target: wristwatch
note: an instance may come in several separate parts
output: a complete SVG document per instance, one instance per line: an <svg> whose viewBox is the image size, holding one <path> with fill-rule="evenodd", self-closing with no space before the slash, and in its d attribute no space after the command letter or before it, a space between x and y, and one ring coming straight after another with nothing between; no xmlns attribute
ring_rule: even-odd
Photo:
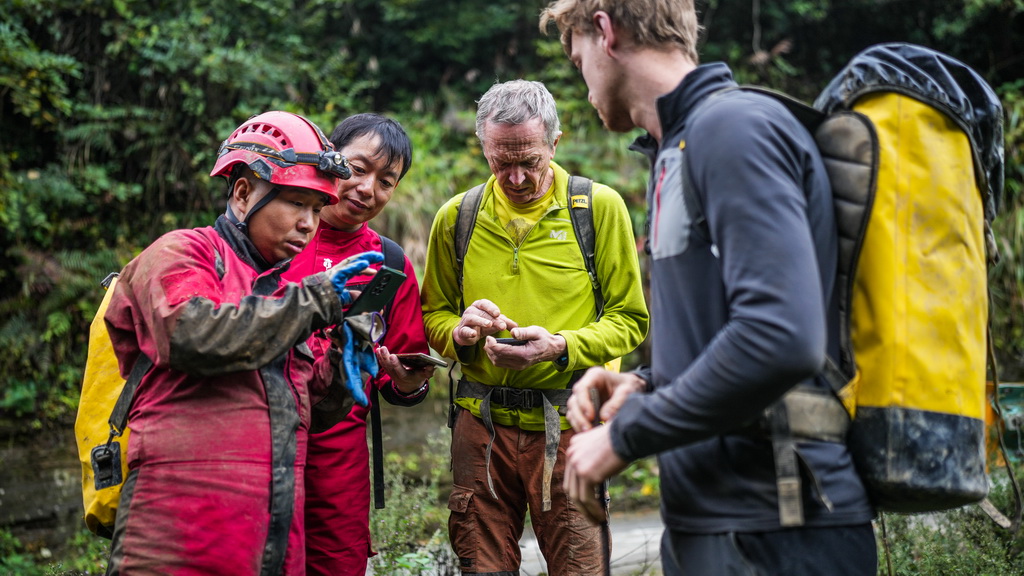
<svg viewBox="0 0 1024 576"><path fill-rule="evenodd" d="M567 350L557 358L552 361L556 366L562 369L566 368L568 365L569 359Z"/></svg>
<svg viewBox="0 0 1024 576"><path fill-rule="evenodd" d="M412 398L424 393L428 389L430 381L429 379L423 381L423 383L418 389L412 392L407 393L402 391L392 379L392 385L395 391L401 396L407 398Z"/></svg>

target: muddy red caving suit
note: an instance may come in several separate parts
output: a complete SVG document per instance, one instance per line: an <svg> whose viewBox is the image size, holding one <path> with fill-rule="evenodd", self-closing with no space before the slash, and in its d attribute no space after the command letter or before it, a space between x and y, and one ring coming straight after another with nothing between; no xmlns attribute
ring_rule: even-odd
<svg viewBox="0 0 1024 576"><path fill-rule="evenodd" d="M310 435L305 474L306 502L305 518L306 526L307 573L311 575L362 576L366 573L367 558L373 555L369 530L370 492L369 454L366 433L368 408L356 405L344 420L325 432ZM317 234L305 250L295 257L285 277L293 281L324 270L350 256L367 251L383 251L380 236L365 224L355 233L335 229L321 220ZM382 343L392 353L429 353L423 324L418 285L412 264L406 256L403 271L407 277L385 315L387 330ZM426 396L426 389L407 396L401 393L382 369L377 377L367 380L366 387L376 387L384 399L393 405L408 406L419 404ZM372 276L363 274L352 278L346 286L358 291ZM315 336L309 342L319 356L327 341ZM375 271L381 264L374 264L369 267Z"/></svg>
<svg viewBox="0 0 1024 576"><path fill-rule="evenodd" d="M301 285L284 283L279 270L264 263L248 239L221 215L214 227L173 231L158 239L124 268L105 318L123 372L133 365L141 349L155 364L138 387L129 416L132 432L128 449L129 475L124 484L116 522L108 574L214 574L251 575L304 574L305 564L303 541L303 467L310 416L310 387L318 398L329 384L342 386L343 371L330 367L341 357L337 352L315 364L305 340L315 330L342 320L341 302L325 274L309 278Z"/></svg>

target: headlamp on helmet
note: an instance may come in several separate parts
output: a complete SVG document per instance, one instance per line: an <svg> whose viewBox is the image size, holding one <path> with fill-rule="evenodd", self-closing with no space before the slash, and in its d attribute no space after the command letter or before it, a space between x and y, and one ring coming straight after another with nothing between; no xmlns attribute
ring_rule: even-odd
<svg viewBox="0 0 1024 576"><path fill-rule="evenodd" d="M339 152L334 150L322 150L316 153L308 153L296 152L291 148L279 151L255 142L238 142L230 143L226 141L221 145L218 155L222 156L233 150L243 150L256 153L268 159L279 167L286 168L297 165L307 165L314 166L321 171L347 181L351 176L351 171L347 158ZM254 171L262 178L270 180L254 168Z"/></svg>

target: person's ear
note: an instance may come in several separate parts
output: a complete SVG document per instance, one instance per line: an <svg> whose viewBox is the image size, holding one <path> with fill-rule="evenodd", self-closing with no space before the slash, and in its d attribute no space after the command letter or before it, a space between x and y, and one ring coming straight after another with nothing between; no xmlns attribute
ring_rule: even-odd
<svg viewBox="0 0 1024 576"><path fill-rule="evenodd" d="M618 39L610 15L604 11L596 11L593 15L593 20L595 32L599 37L600 44L605 51L610 55L612 51L618 47L617 43Z"/></svg>
<svg viewBox="0 0 1024 576"><path fill-rule="evenodd" d="M255 199L254 196L255 188L248 178L244 177L240 177L235 180L231 193L231 200L235 213L239 220L244 222L247 214Z"/></svg>

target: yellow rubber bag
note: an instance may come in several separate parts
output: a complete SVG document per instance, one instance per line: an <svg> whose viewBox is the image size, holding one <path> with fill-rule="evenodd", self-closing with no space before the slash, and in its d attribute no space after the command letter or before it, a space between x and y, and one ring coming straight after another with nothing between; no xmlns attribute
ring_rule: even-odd
<svg viewBox="0 0 1024 576"><path fill-rule="evenodd" d="M956 123L936 108L896 92L876 92L860 98L851 108L871 121L877 136L878 155L875 193L853 279L849 317L850 336L857 368L849 443L859 471L880 509L910 512L950 508L978 501L986 496L985 441L986 333L988 322L987 269L982 192L978 188L969 139Z"/></svg>
<svg viewBox="0 0 1024 576"><path fill-rule="evenodd" d="M832 79L814 103L814 110L825 118L813 131L832 185L839 241L837 288L840 323L840 357L826 366L825 376L852 416L846 442L869 497L879 511L912 512L940 511L982 501L987 496L985 406L989 328L988 267L996 258L996 248L990 225L999 211L1004 183L1003 108L994 90L976 71L956 59L926 47L903 43L873 45L857 55Z"/></svg>
<svg viewBox="0 0 1024 576"><path fill-rule="evenodd" d="M88 354L75 427L76 440L82 467L82 489L85 523L91 532L107 538L112 538L115 518L121 491L121 484L97 490L91 456L93 448L107 443L110 433L109 418L125 383L119 371L118 363L103 319L118 278L114 275L90 326ZM121 479L127 477L127 446L130 431L126 429L121 437L115 437L112 441L120 444Z"/></svg>
<svg viewBox="0 0 1024 576"><path fill-rule="evenodd" d="M998 211L1003 189L1003 109L998 97L984 79L965 64L929 48L902 43L871 46L853 58L816 99L813 107L766 88L743 87L778 99L813 134L831 183L838 240L838 258L835 299L838 306L839 358L828 358L822 374L851 418L838 423L830 411L802 402L799 388L787 397L786 405L802 411L801 435L830 442L835 434L845 434L850 454L876 510L909 513L950 509L983 500L987 494L985 430L988 335L988 268L996 249L990 226ZM802 523L800 506L780 507L780 514L791 512L795 525Z"/></svg>

